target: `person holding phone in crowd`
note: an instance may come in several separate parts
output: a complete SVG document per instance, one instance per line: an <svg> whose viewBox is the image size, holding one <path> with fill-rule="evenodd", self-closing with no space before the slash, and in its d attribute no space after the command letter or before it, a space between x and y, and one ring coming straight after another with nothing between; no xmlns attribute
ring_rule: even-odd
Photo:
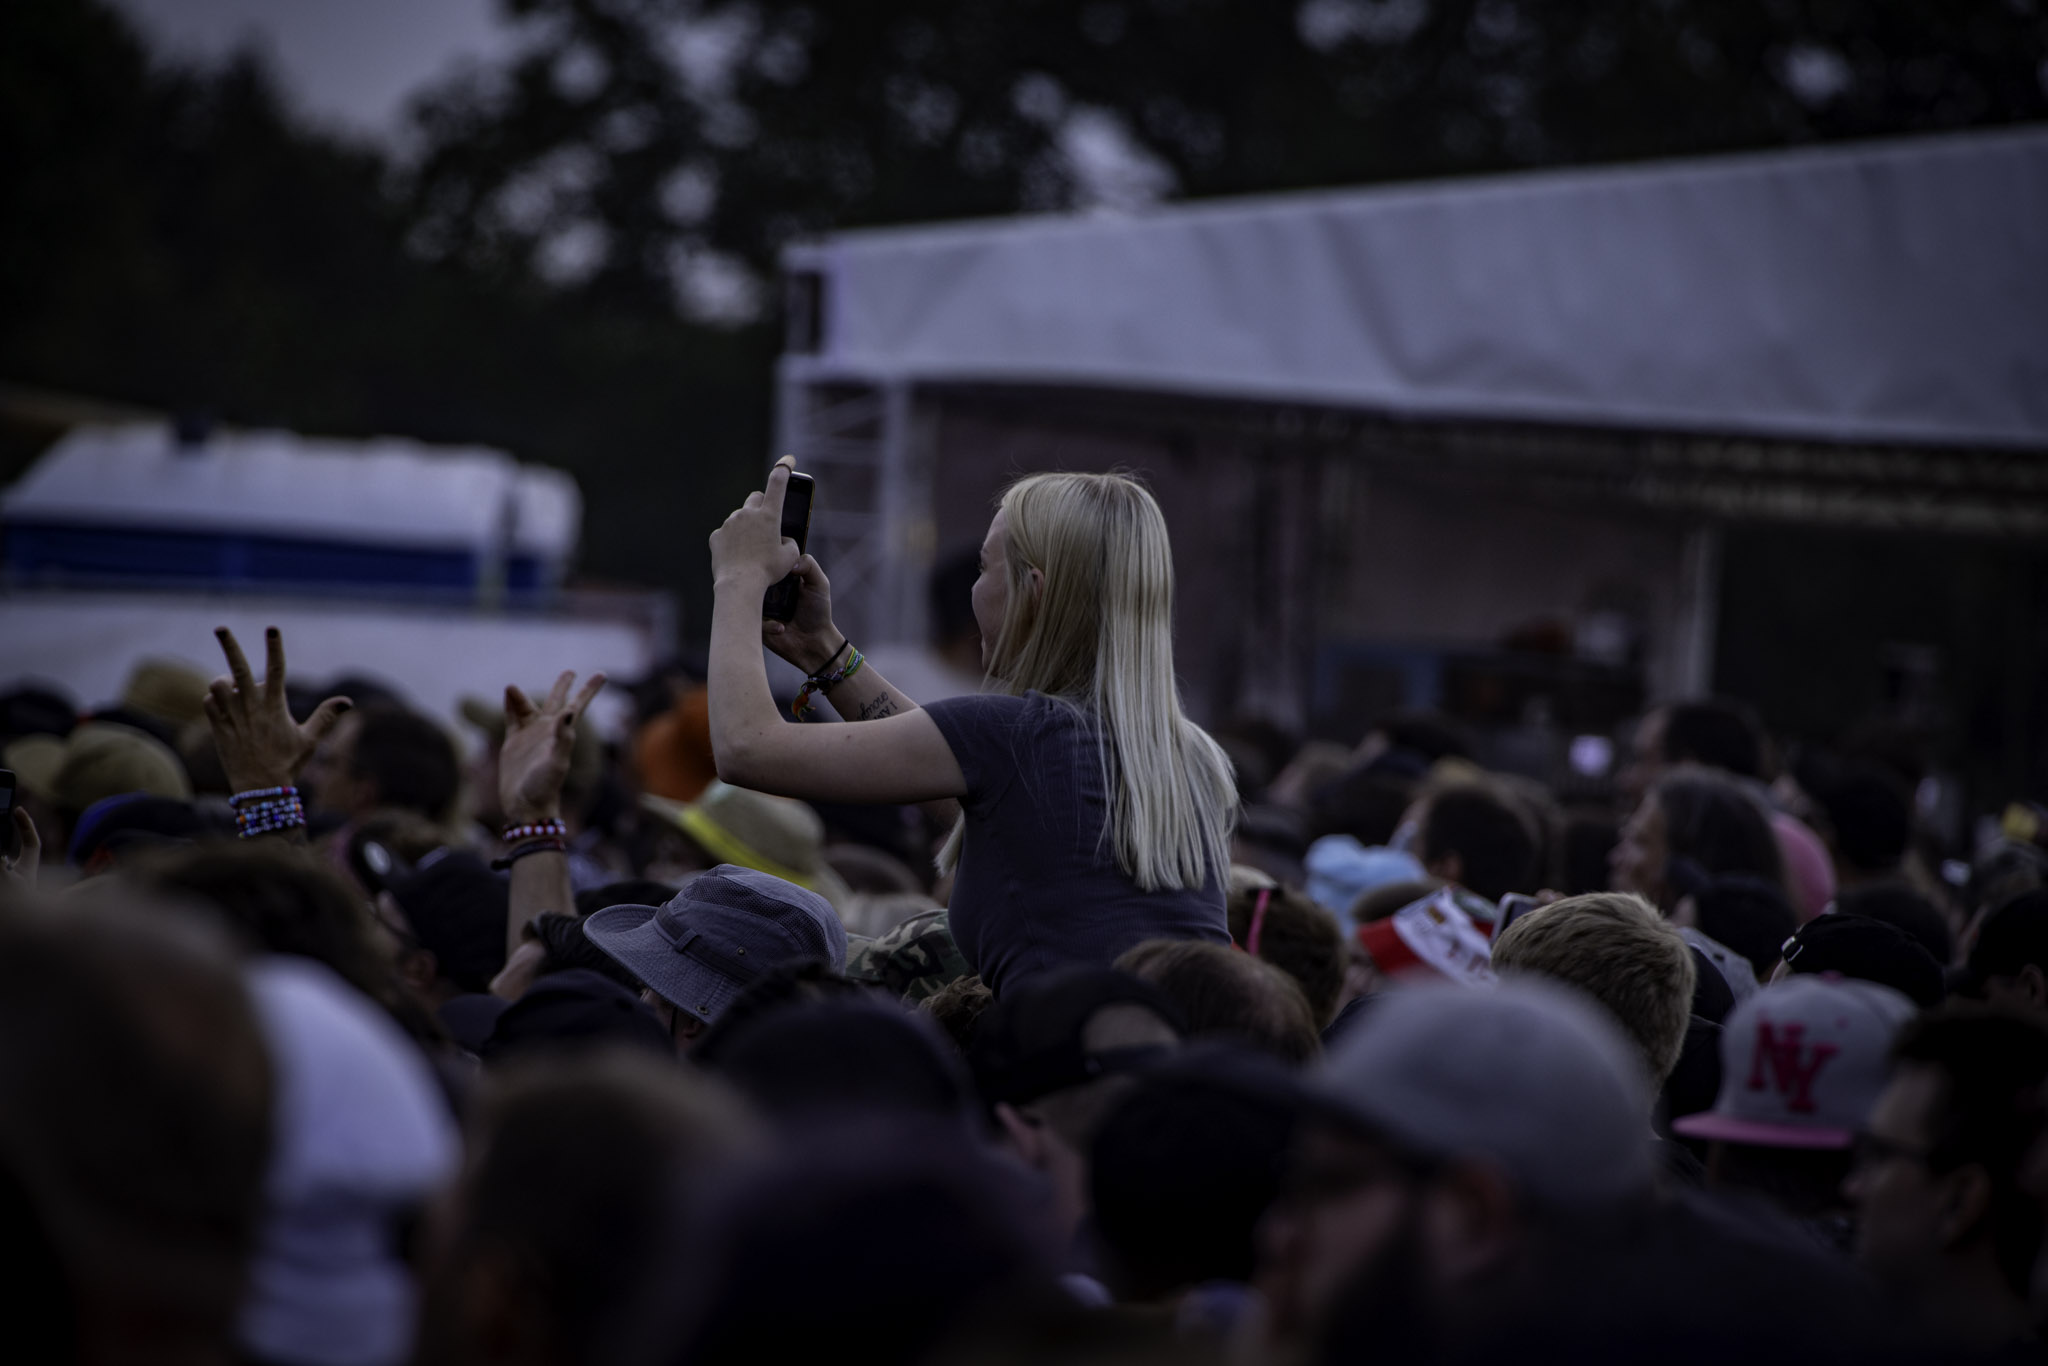
<svg viewBox="0 0 2048 1366"><path fill-rule="evenodd" d="M719 772L726 781L780 795L838 802L905 803L957 799L962 811L939 865L957 874L950 906L953 932L967 960L998 995L1028 976L1071 963L1105 964L1144 939L1181 938L1228 944L1223 886L1236 786L1223 750L1181 711L1172 656L1172 560L1164 516L1144 486L1117 474L1048 473L1023 478L1005 490L987 533L972 599L991 691L918 707L875 672L833 623L826 575L781 532L782 502L794 460L787 456L710 539L716 596L709 669L710 729ZM795 726L779 717L760 655L762 641L809 676L796 704L801 715L819 695L850 725ZM793 620L762 621L763 592L790 572L802 582Z"/></svg>

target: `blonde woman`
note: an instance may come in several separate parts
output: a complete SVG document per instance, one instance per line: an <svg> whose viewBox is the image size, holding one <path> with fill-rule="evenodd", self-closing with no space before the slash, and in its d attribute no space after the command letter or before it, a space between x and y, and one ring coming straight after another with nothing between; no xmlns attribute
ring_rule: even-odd
<svg viewBox="0 0 2048 1366"><path fill-rule="evenodd" d="M1220 747L1180 711L1171 651L1172 565L1164 518L1143 486L1117 475L1041 474L1007 489L987 532L972 600L993 691L918 707L859 661L858 652L832 624L828 583L816 564L778 533L791 457L710 538L716 592L710 664L710 727L719 773L729 782L787 796L846 802L960 801L962 818L940 861L958 869L950 907L953 933L968 961L998 995L1026 976L1068 963L1106 964L1138 941L1166 936L1228 944L1222 882L1236 791ZM796 725L783 722L770 695L760 654L761 641L824 684L821 694L849 725ZM762 595L769 585L794 570L803 582L796 618L786 626L761 620Z"/></svg>

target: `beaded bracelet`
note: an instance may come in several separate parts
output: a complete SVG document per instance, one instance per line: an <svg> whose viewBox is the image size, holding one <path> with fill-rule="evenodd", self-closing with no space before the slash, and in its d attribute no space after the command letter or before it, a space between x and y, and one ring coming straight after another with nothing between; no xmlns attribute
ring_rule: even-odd
<svg viewBox="0 0 2048 1366"><path fill-rule="evenodd" d="M303 804L296 788L288 786L237 793L229 797L229 804L235 815L238 835L245 839L306 826L307 821Z"/></svg>
<svg viewBox="0 0 2048 1366"><path fill-rule="evenodd" d="M844 648L848 654L847 662L840 668L811 675L801 687L792 705L792 715L800 719L806 716L812 709L811 699L814 694L827 693L859 672L865 661L864 656L848 642Z"/></svg>
<svg viewBox="0 0 2048 1366"><path fill-rule="evenodd" d="M545 852L566 853L568 845L560 838L534 838L518 844L502 856L492 861L490 866L493 871L507 871L520 859L529 855Z"/></svg>
<svg viewBox="0 0 2048 1366"><path fill-rule="evenodd" d="M509 825L501 831L502 842L512 844L522 840L536 838L566 838L568 832L566 824L561 818L546 821Z"/></svg>

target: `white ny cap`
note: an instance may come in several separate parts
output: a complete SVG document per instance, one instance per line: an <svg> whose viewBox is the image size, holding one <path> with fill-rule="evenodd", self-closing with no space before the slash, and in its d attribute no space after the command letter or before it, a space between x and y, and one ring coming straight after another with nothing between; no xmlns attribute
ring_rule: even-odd
<svg viewBox="0 0 2048 1366"><path fill-rule="evenodd" d="M1887 1081L1891 1042L1916 1009L1904 995L1878 984L1834 976L1797 974L1767 986L1740 1004L1725 1021L1721 1042L1723 1077L1714 1107L1709 1111L1676 1119L1672 1129L1686 1136L1754 1146L1816 1149L1849 1147Z"/></svg>

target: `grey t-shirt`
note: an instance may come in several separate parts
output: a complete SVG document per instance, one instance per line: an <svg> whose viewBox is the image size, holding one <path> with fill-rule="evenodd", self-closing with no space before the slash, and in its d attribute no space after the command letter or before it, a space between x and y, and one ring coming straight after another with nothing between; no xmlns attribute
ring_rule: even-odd
<svg viewBox="0 0 2048 1366"><path fill-rule="evenodd" d="M1093 723L1085 713L1033 691L1022 696L978 695L941 700L927 707L966 777L964 842L950 905L951 929L967 961L997 995L1033 973L1073 964L1107 965L1127 948L1151 938L1179 938L1229 944L1224 895L1213 868L1202 889L1142 891L1119 866L1105 826L1108 805Z"/></svg>

